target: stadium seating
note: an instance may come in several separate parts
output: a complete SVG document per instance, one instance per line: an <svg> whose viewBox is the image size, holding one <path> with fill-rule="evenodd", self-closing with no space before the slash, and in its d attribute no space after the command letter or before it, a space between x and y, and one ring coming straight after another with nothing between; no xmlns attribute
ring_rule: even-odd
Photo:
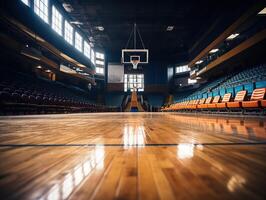
<svg viewBox="0 0 266 200"><path fill-rule="evenodd" d="M243 91L239 91L236 95L233 102L227 102L227 108L241 108L242 106L242 100L243 102L247 94L247 91L245 90L241 90Z"/></svg>
<svg viewBox="0 0 266 200"><path fill-rule="evenodd" d="M40 113L55 113L78 112L95 112L112 111L116 111L116 107L107 107L103 105L99 105L94 102L94 100L88 98L86 93L76 90L68 88L67 86L62 84L41 79L36 78L23 74L17 73L13 73L8 80L5 80L5 76L1 75L0 90L0 114L17 114Z"/></svg>
<svg viewBox="0 0 266 200"><path fill-rule="evenodd" d="M205 103L206 99L206 98L202 98L199 102L199 104L197 106L198 110L201 106L202 105Z"/></svg>
<svg viewBox="0 0 266 200"><path fill-rule="evenodd" d="M207 109L208 108L208 104L210 104L213 98L211 96L207 98L205 102L205 103L202 104L197 107L200 109Z"/></svg>
<svg viewBox="0 0 266 200"><path fill-rule="evenodd" d="M244 101L242 102L242 106L245 108L259 108L260 106L261 100L262 102L265 96L265 94L266 88L261 88L259 89L255 89L252 94L250 101Z"/></svg>
<svg viewBox="0 0 266 200"><path fill-rule="evenodd" d="M220 78L202 87L196 91L186 97L184 97L168 107L160 109L163 111L198 111L196 112L205 111L235 111L239 110L241 111L250 109L265 110L266 106L265 94L266 92L266 65L261 65L253 68L247 69L232 75Z"/></svg>
<svg viewBox="0 0 266 200"><path fill-rule="evenodd" d="M212 103L207 104L207 108L211 109L215 109L217 104L218 103L219 103L221 97L219 96L215 96L212 102Z"/></svg>
<svg viewBox="0 0 266 200"><path fill-rule="evenodd" d="M232 94L230 93L228 93L224 95L221 103L216 103L216 108L219 109L223 109L227 108L227 102L229 102L231 98Z"/></svg>

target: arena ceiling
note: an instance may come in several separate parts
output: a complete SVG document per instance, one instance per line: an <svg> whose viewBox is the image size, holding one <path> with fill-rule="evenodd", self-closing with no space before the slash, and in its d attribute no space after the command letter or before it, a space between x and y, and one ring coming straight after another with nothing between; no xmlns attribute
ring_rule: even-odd
<svg viewBox="0 0 266 200"><path fill-rule="evenodd" d="M132 29L134 23L136 21L146 48L150 50L151 58L155 60L167 60L170 62L177 62L182 60L186 60L202 48L214 37L215 37L251 6L256 1L252 0L232 0L230 1L200 0L136 0L132 1L128 0L59 0L65 7L69 7L71 12L68 12L74 20L79 23L80 28L84 30L90 36L90 40L94 43L95 47L104 49L110 61L120 61L121 53L121 49L125 47ZM173 30L166 31L172 26Z"/></svg>

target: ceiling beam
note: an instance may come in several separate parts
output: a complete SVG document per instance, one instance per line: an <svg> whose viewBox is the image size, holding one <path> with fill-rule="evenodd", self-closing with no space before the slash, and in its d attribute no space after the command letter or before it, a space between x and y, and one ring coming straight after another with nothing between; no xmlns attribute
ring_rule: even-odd
<svg viewBox="0 0 266 200"><path fill-rule="evenodd" d="M201 59L208 54L211 49L215 48L219 45L230 35L236 31L238 27L242 24L248 19L253 16L258 14L257 13L265 6L262 4L257 4L250 9L239 18L231 25L221 34L212 42L195 57L189 62L188 66L191 67L199 60Z"/></svg>
<svg viewBox="0 0 266 200"><path fill-rule="evenodd" d="M265 29L260 32L256 34L252 37L243 42L236 47L231 50L223 55L212 62L210 63L196 74L196 76L200 76L210 70L221 64L226 61L239 54L251 47L262 41L266 39L266 29Z"/></svg>

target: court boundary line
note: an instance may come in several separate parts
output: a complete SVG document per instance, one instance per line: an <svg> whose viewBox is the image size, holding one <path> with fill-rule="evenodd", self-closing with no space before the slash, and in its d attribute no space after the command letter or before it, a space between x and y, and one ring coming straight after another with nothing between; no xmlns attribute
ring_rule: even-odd
<svg viewBox="0 0 266 200"><path fill-rule="evenodd" d="M12 147L16 148L25 147L94 147L98 146L113 147L133 147L137 148L148 147L158 147L177 146L181 144L190 144L196 146L201 146L199 145L206 146L234 146L234 145L238 146L242 146L261 145L266 145L266 141L264 142L244 142L224 143L225 142L220 143L177 143L163 144L157 143L159 144L152 143L154 144L136 144L132 145L116 144L70 144L0 144L0 148L3 147Z"/></svg>

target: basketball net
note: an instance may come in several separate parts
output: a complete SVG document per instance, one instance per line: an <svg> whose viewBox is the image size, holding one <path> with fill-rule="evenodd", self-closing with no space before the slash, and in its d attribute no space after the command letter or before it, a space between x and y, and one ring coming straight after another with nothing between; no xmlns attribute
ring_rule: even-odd
<svg viewBox="0 0 266 200"><path fill-rule="evenodd" d="M133 69L137 69L137 68L139 61L140 60L131 60L132 66L133 64Z"/></svg>

